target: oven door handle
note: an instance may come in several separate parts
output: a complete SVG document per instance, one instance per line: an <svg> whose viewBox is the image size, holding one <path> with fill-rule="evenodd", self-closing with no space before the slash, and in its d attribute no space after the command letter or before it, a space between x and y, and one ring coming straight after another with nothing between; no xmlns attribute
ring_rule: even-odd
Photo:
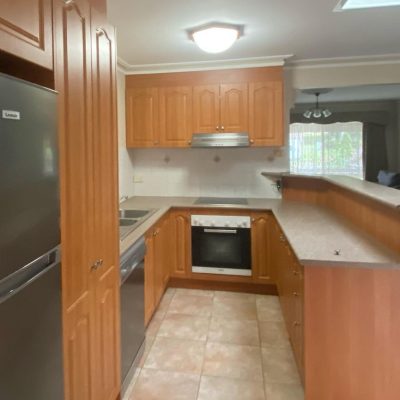
<svg viewBox="0 0 400 400"><path fill-rule="evenodd" d="M210 233L227 234L237 234L237 230L235 229L213 229L205 228L204 231L204 233Z"/></svg>

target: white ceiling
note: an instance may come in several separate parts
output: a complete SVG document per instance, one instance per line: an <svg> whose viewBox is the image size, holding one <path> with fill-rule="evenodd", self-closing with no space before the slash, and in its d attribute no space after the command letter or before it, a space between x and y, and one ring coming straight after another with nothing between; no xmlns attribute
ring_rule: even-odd
<svg viewBox="0 0 400 400"><path fill-rule="evenodd" d="M342 12L332 12L339 0L108 0L109 19L117 27L118 41L118 56L127 63L133 65L140 65L195 62L272 56L288 54L294 54L296 59L311 59L379 55L400 53L400 7L392 7ZM190 41L186 33L188 29L212 21L245 24L245 35L227 52L217 55L211 55L203 52Z"/></svg>
<svg viewBox="0 0 400 400"><path fill-rule="evenodd" d="M391 85L372 85L358 86L335 88L330 92L325 94L320 94L320 101L325 103L340 102L363 101L386 100L400 100L400 84L395 84ZM296 103L300 104L311 103L315 102L315 96L299 91L296 97Z"/></svg>

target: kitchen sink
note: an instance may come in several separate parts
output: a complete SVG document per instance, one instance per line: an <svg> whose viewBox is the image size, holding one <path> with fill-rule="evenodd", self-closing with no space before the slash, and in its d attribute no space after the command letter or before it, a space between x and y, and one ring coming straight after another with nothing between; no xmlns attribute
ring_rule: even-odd
<svg viewBox="0 0 400 400"><path fill-rule="evenodd" d="M119 217L124 219L131 218L136 219L144 217L149 213L149 210L144 210L123 209L119 210Z"/></svg>
<svg viewBox="0 0 400 400"><path fill-rule="evenodd" d="M120 239L121 241L127 237L131 232L139 226L145 221L153 214L158 210L156 209L119 209L119 221Z"/></svg>
<svg viewBox="0 0 400 400"><path fill-rule="evenodd" d="M138 219L122 218L120 218L119 221L119 226L122 227L132 226L133 225L139 221Z"/></svg>

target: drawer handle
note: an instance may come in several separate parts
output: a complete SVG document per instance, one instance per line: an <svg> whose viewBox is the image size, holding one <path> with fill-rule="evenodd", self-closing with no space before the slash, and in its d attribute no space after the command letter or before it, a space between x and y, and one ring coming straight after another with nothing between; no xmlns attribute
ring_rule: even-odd
<svg viewBox="0 0 400 400"><path fill-rule="evenodd" d="M298 276L299 274L299 272L295 270L293 270L293 274L294 276Z"/></svg>
<svg viewBox="0 0 400 400"><path fill-rule="evenodd" d="M293 327L297 327L301 325L301 323L297 321L296 321L294 322L293 323Z"/></svg>
<svg viewBox="0 0 400 400"><path fill-rule="evenodd" d="M293 292L293 294L296 298L297 297L300 295L296 292Z"/></svg>

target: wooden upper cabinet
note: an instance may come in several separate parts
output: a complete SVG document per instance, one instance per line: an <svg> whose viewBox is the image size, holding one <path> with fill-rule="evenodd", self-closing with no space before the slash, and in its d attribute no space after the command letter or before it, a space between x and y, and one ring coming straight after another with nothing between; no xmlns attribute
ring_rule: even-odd
<svg viewBox="0 0 400 400"><path fill-rule="evenodd" d="M221 116L220 121L220 132L248 132L248 83L242 84L221 84L220 89Z"/></svg>
<svg viewBox="0 0 400 400"><path fill-rule="evenodd" d="M192 126L192 87L188 86L183 86L181 87L166 87L159 90L160 124L160 146L165 147L189 147L193 131Z"/></svg>
<svg viewBox="0 0 400 400"><path fill-rule="evenodd" d="M52 0L2 0L0 3L0 49L6 52L45 68L49 69L53 69L53 39L52 8Z"/></svg>
<svg viewBox="0 0 400 400"><path fill-rule="evenodd" d="M193 133L214 133L218 131L220 124L220 90L219 85L207 85L203 86L195 86L193 89Z"/></svg>
<svg viewBox="0 0 400 400"><path fill-rule="evenodd" d="M280 81L273 81L269 82L249 83L249 131L251 143L256 146L280 146L284 145L284 115L283 92L283 83Z"/></svg>
<svg viewBox="0 0 400 400"><path fill-rule="evenodd" d="M127 143L127 147L151 147L159 145L159 96L157 88L135 88L126 90L126 123L127 135L126 139Z"/></svg>

